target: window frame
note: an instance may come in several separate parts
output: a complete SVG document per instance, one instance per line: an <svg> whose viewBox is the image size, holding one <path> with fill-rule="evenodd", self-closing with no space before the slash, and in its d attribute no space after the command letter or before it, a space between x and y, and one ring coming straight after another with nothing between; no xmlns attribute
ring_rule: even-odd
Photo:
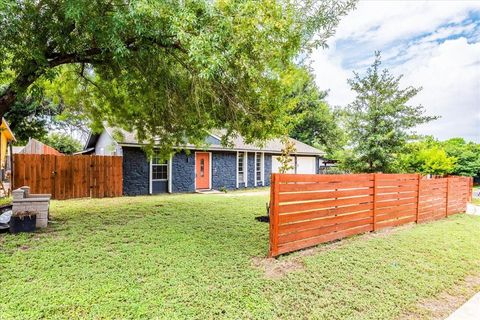
<svg viewBox="0 0 480 320"><path fill-rule="evenodd" d="M255 152L255 186L257 187L259 183L259 181L263 187L264 183L264 153L262 152ZM258 174L260 174L260 179L258 179ZM260 165L259 167L257 166Z"/></svg>
<svg viewBox="0 0 480 320"><path fill-rule="evenodd" d="M246 158L246 152L240 151L238 152L237 153L237 180L238 184L242 183L246 184L246 174L245 176L246 168L246 162L245 164ZM240 180L240 163L242 167L242 180ZM240 162L240 159L244 160Z"/></svg>
<svg viewBox="0 0 480 320"><path fill-rule="evenodd" d="M151 181L168 181L169 175L169 161L167 160L164 161L164 163L155 163L154 159L155 159L156 156L158 159L157 155L153 155L151 160L150 163ZM154 176L154 172L153 174L154 167L165 167L165 179L155 179Z"/></svg>

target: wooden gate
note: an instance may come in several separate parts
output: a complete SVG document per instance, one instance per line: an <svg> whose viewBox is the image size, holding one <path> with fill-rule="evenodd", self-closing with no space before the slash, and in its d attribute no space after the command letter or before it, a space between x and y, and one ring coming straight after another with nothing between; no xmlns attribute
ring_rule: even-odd
<svg viewBox="0 0 480 320"><path fill-rule="evenodd" d="M25 185L31 187L31 193L36 193L51 194L53 199L66 199L88 197L100 198L105 197L114 197L122 195L123 185L122 157L116 156L93 156L77 155L73 156L55 155L19 154L15 154L13 168L13 190Z"/></svg>

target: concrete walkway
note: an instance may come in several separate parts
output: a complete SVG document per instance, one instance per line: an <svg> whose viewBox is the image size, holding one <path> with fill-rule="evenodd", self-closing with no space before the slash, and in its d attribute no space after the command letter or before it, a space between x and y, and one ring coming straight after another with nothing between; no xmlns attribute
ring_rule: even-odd
<svg viewBox="0 0 480 320"><path fill-rule="evenodd" d="M446 320L480 320L480 292L479 292L463 305L449 316ZM469 203L467 206L467 214L480 215L480 206Z"/></svg>
<svg viewBox="0 0 480 320"><path fill-rule="evenodd" d="M476 320L480 319L480 292L475 295L468 301L453 313L445 320Z"/></svg>

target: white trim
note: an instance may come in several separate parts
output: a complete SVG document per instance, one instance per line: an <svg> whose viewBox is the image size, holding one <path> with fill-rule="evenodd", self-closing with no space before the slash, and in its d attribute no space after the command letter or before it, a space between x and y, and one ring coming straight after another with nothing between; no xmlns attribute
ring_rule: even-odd
<svg viewBox="0 0 480 320"><path fill-rule="evenodd" d="M205 153L209 154L209 185L208 190L211 190L212 188L212 153L207 151L195 151L194 164L194 189L197 190L196 182L197 178L196 165L196 161L197 153Z"/></svg>
<svg viewBox="0 0 480 320"><path fill-rule="evenodd" d="M239 161L239 155L242 154L243 154L243 179L244 187L245 189L248 185L248 152L237 151L236 166L236 187L239 188L239 182L240 184L239 177L239 169L238 165Z"/></svg>
<svg viewBox="0 0 480 320"><path fill-rule="evenodd" d="M221 141L223 139L221 137L210 132L207 132L209 135L215 138L216 138L216 139Z"/></svg>
<svg viewBox="0 0 480 320"><path fill-rule="evenodd" d="M254 172L255 176L255 187L258 187L258 182L261 182L262 186L266 185L265 184L264 177L264 153L262 152L255 152L255 164L254 168L255 168ZM259 155L260 159L260 174L261 172L260 178L261 180L259 181L257 178L257 161Z"/></svg>
<svg viewBox="0 0 480 320"><path fill-rule="evenodd" d="M206 149L210 151L202 151L205 152L217 151L238 152L263 152L277 155L281 155L281 151L275 150L257 149L259 150L248 149L244 149L213 147L211 146ZM300 152L296 152L295 155L308 156L317 156L321 157L325 156L325 153L320 153ZM119 143L117 142L119 146L132 147L138 147L140 148L148 144L123 143ZM198 150L198 147L192 146L176 146L172 149L181 150Z"/></svg>
<svg viewBox="0 0 480 320"><path fill-rule="evenodd" d="M245 152L244 155L244 174L245 184L245 188L249 187L248 186L248 152Z"/></svg>
<svg viewBox="0 0 480 320"><path fill-rule="evenodd" d="M152 180L153 182L152 177L152 157L150 158L149 173L149 194L152 195Z"/></svg>
<svg viewBox="0 0 480 320"><path fill-rule="evenodd" d="M168 161L168 190L167 188L168 193L172 193L172 166L173 154L170 154L170 157Z"/></svg>
<svg viewBox="0 0 480 320"><path fill-rule="evenodd" d="M254 185L256 188L257 184L257 174L256 170L257 162L257 152L255 152L254 155L254 161L255 165L254 166L255 170L254 179Z"/></svg>
<svg viewBox="0 0 480 320"><path fill-rule="evenodd" d="M237 151L236 154L236 186L237 190L239 187L239 183L238 174L239 176L238 169L238 163L239 151Z"/></svg>
<svg viewBox="0 0 480 320"><path fill-rule="evenodd" d="M209 186L210 188L208 189L212 189L212 165L213 159L212 154L211 152L207 152L209 153Z"/></svg>
<svg viewBox="0 0 480 320"><path fill-rule="evenodd" d="M262 182L262 186L265 186L265 164L264 166L265 161L264 152L262 152L261 155L262 162L261 165L261 174Z"/></svg>

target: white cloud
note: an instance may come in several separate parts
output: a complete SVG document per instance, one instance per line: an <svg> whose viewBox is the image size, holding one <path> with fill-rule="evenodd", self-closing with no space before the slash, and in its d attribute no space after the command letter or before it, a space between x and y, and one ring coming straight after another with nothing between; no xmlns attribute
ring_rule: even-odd
<svg viewBox="0 0 480 320"><path fill-rule="evenodd" d="M423 91L416 96L411 102L424 104L430 114L442 115L442 118L419 128L422 133L431 134L443 140L453 135L465 137L470 140L480 141L480 119L474 115L480 113L480 43L473 43L469 44L465 38L460 38L453 40L449 40L439 45L431 51L418 53L416 57L410 60L404 65L398 67L393 71L399 74L404 73L403 85L423 86Z"/></svg>
<svg viewBox="0 0 480 320"><path fill-rule="evenodd" d="M429 114L441 115L441 119L418 128L419 133L432 134L441 139L459 136L480 142L480 36L480 1L403 2L399 1L361 1L357 9L344 18L337 31L337 35L329 41L330 49L315 52L312 58L312 63L319 88L331 90L327 101L334 105L346 105L355 98L345 81L352 76L352 70L363 71L373 60L373 50L381 50L384 63L395 75L404 74L402 85L422 86L424 89L412 100L412 104L423 104Z"/></svg>
<svg viewBox="0 0 480 320"><path fill-rule="evenodd" d="M472 1L360 1L355 11L354 11L341 22L337 31L337 37L345 39L349 38L353 38L359 41L372 42L375 44L383 44L392 41L392 39L399 39L406 38L426 32L432 32L432 26L434 28L446 23L457 23L464 20L472 7L480 8L480 2Z"/></svg>

